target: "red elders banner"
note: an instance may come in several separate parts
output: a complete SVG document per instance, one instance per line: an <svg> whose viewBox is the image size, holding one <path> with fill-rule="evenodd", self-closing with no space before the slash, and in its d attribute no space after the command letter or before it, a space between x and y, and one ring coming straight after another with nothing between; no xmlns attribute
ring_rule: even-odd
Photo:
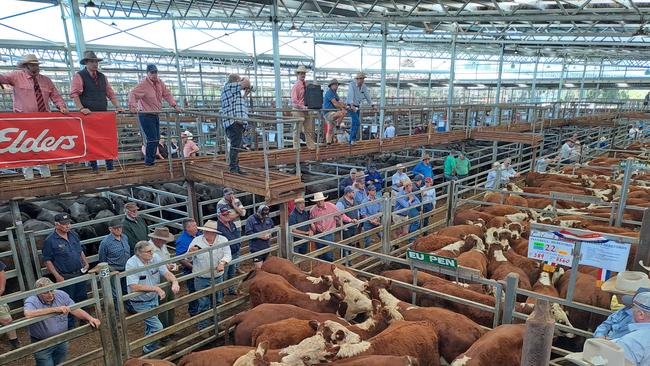
<svg viewBox="0 0 650 366"><path fill-rule="evenodd" d="M80 113L0 113L0 167L18 167L69 162L78 162L96 160L116 159L118 155L117 141L116 117L114 112L94 112L88 115Z"/></svg>

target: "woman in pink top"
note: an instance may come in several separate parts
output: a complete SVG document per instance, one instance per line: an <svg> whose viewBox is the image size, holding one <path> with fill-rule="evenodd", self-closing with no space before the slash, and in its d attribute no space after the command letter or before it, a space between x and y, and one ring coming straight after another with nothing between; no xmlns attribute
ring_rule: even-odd
<svg viewBox="0 0 650 366"><path fill-rule="evenodd" d="M183 149L183 155L185 158L197 156L199 149L198 145L193 141L193 135L190 131L186 131L181 134Z"/></svg>

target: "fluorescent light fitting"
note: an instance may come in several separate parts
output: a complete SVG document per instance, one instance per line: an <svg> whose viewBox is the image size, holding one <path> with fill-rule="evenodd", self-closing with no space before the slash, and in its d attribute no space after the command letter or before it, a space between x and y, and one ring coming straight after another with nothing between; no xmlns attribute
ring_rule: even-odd
<svg viewBox="0 0 650 366"><path fill-rule="evenodd" d="M409 86L414 87L418 87L418 85L414 83L408 83Z"/></svg>
<svg viewBox="0 0 650 366"><path fill-rule="evenodd" d="M624 83L616 83L617 87L622 87L620 88L629 87L629 84L622 82Z"/></svg>
<svg viewBox="0 0 650 366"><path fill-rule="evenodd" d="M576 85L572 83L567 83L563 85L568 88L572 88L576 87Z"/></svg>
<svg viewBox="0 0 650 366"><path fill-rule="evenodd" d="M518 85L517 83L518 87L522 87L523 88L527 87L527 84L523 83L519 83Z"/></svg>
<svg viewBox="0 0 650 366"><path fill-rule="evenodd" d="M484 84L477 84L476 86L479 88L486 88L486 85Z"/></svg>

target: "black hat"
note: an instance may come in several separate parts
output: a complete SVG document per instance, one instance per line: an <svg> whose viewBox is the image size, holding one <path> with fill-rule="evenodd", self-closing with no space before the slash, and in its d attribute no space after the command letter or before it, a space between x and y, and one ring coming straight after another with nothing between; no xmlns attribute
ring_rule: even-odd
<svg viewBox="0 0 650 366"><path fill-rule="evenodd" d="M72 221L69 215L61 213L62 214L57 214L54 219L57 223L65 225L66 224L70 224Z"/></svg>
<svg viewBox="0 0 650 366"><path fill-rule="evenodd" d="M158 71L157 66L153 64L149 64L148 66L147 64L146 71L148 73L153 71L157 72Z"/></svg>

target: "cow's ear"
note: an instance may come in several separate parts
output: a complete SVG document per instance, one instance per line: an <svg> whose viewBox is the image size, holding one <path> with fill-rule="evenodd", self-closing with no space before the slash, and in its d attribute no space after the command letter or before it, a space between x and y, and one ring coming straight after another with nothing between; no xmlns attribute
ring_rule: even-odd
<svg viewBox="0 0 650 366"><path fill-rule="evenodd" d="M319 326L319 325L318 321L314 320L310 320L309 322L309 326L315 331L317 331Z"/></svg>
<svg viewBox="0 0 650 366"><path fill-rule="evenodd" d="M325 285L326 284L328 286L332 286L333 281L332 276L325 275L321 275L321 279Z"/></svg>
<svg viewBox="0 0 650 366"><path fill-rule="evenodd" d="M336 292L330 292L330 296L333 298L337 299L339 301L343 301L344 297L340 294Z"/></svg>
<svg viewBox="0 0 650 366"><path fill-rule="evenodd" d="M268 341L262 341L258 346L256 350L256 354L263 356L265 355L268 349L269 343Z"/></svg>

